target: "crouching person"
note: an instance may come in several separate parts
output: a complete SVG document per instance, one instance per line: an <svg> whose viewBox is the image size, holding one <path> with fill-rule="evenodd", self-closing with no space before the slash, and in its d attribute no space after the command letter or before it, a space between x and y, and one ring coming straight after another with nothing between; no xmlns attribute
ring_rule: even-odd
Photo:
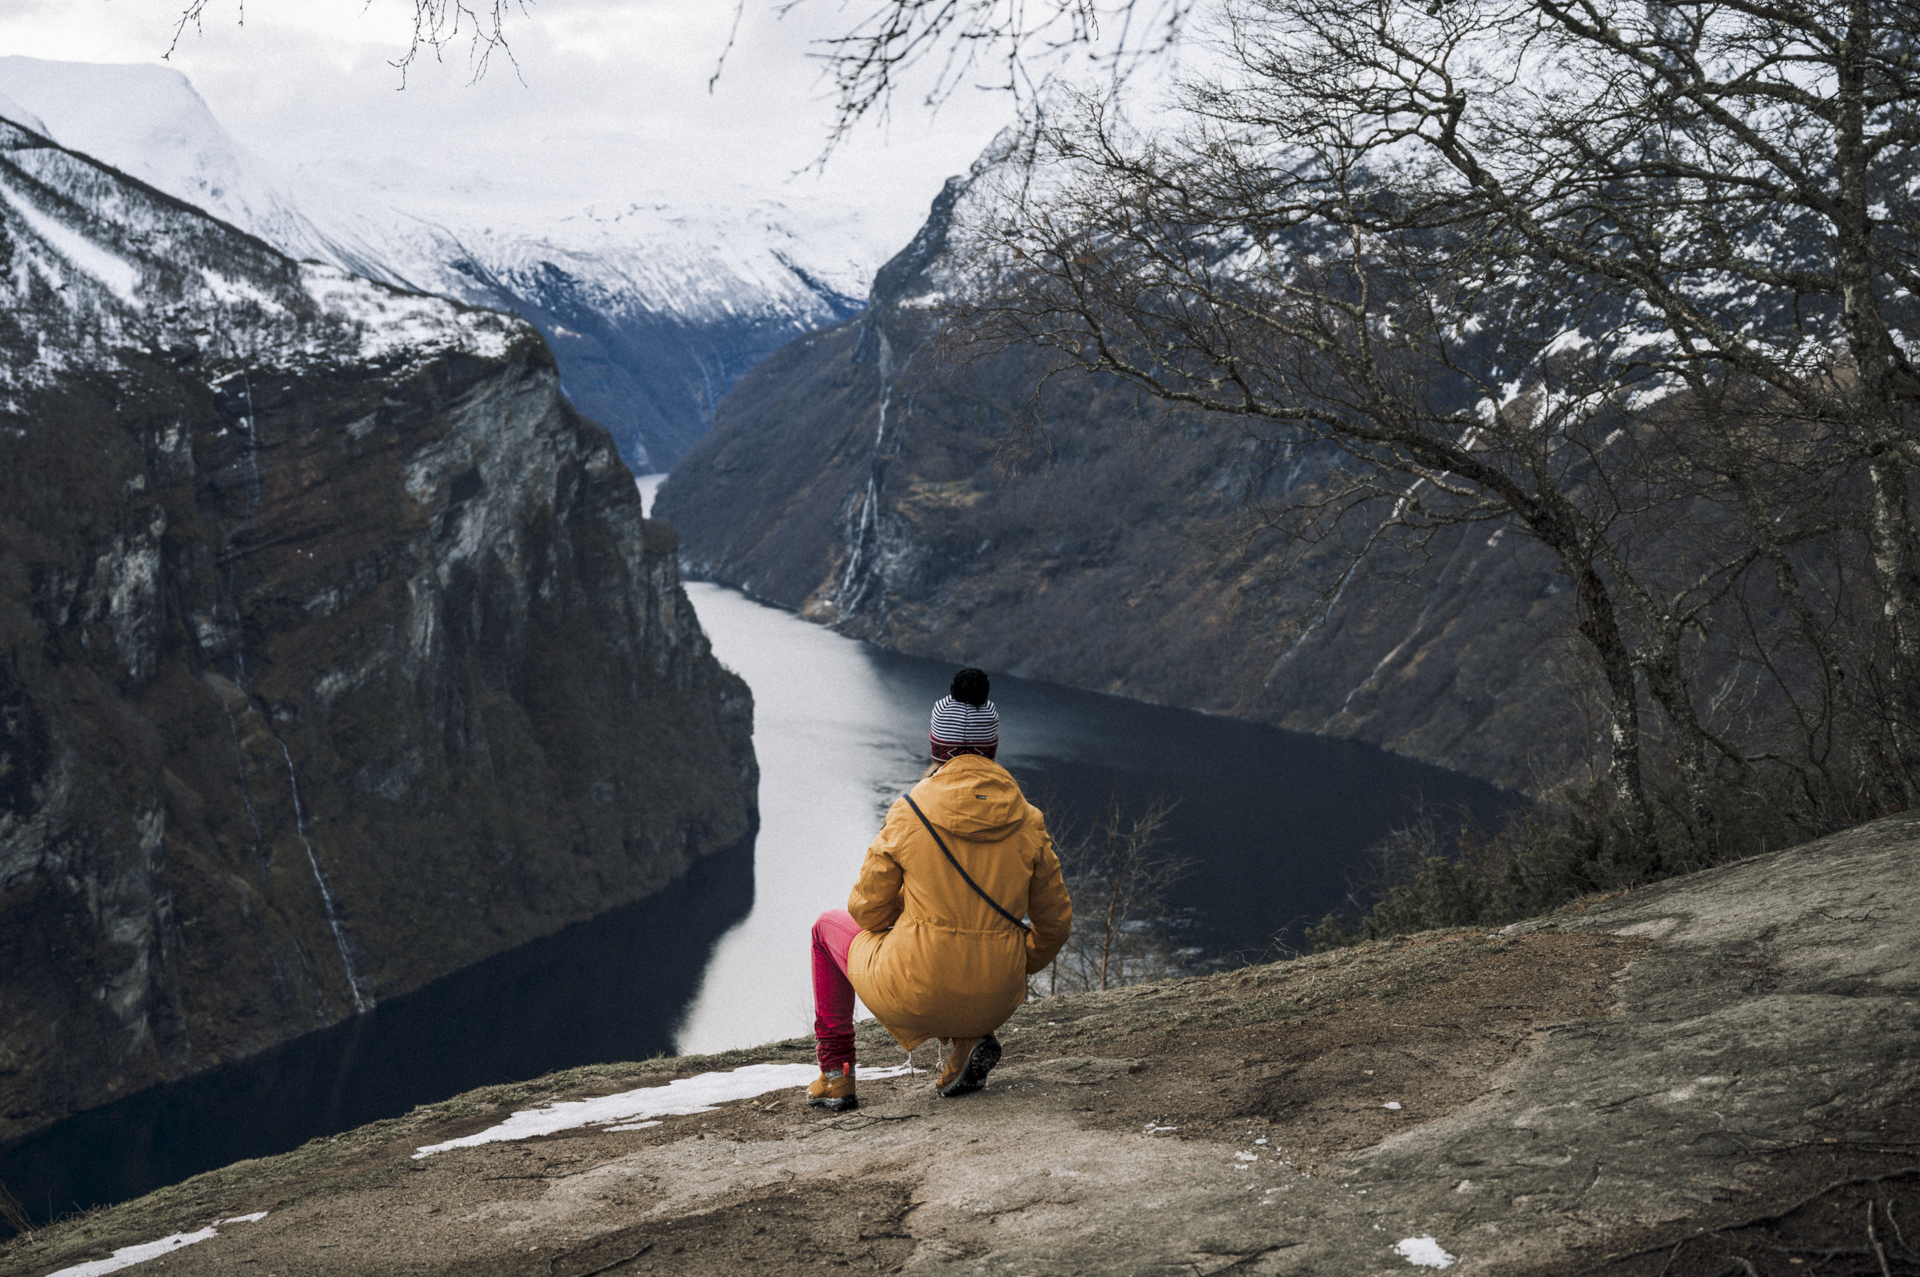
<svg viewBox="0 0 1920 1277"><path fill-rule="evenodd" d="M1073 910L1041 812L1026 801L1015 779L995 761L999 722L985 673L969 668L955 675L950 695L934 705L931 735L932 767L907 795L895 801L865 860L846 909L822 913L812 931L817 1053L822 1075L808 1088L808 1104L839 1111L856 1108L853 1010L855 993L906 1051L936 1037L951 1047L935 1089L947 1098L979 1089L1002 1053L994 1032L1025 999L1027 976L1045 968L1068 938Z"/></svg>

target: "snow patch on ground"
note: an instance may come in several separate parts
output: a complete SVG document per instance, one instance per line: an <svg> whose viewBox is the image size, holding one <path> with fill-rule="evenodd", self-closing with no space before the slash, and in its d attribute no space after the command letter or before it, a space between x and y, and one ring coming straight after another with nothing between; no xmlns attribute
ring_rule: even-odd
<svg viewBox="0 0 1920 1277"><path fill-rule="evenodd" d="M515 1112L505 1122L478 1133L421 1148L412 1156L417 1160L448 1149L540 1136L579 1127L607 1125L611 1130L635 1130L654 1123L651 1119L711 1112L722 1102L751 1098L776 1090L805 1087L819 1074L815 1066L798 1064L759 1064L672 1081L665 1086L648 1087L581 1101L561 1101L542 1108ZM862 1079L875 1080L914 1072L907 1066L861 1072Z"/></svg>
<svg viewBox="0 0 1920 1277"><path fill-rule="evenodd" d="M1403 1239L1395 1244L1394 1251L1410 1263L1416 1266L1444 1269L1450 1267L1456 1260L1455 1256L1446 1252L1432 1236Z"/></svg>
<svg viewBox="0 0 1920 1277"><path fill-rule="evenodd" d="M179 1248L207 1240L217 1235L220 1226L256 1222L266 1217L268 1212L263 1211L224 1220L190 1233L175 1234L151 1242L117 1249L110 1257L57 1270L47 1277L99 1277L170 1253Z"/></svg>

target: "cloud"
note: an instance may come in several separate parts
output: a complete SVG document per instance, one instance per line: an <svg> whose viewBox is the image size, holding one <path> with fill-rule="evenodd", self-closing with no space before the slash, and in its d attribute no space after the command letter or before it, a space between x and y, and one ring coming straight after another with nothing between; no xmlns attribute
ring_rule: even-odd
<svg viewBox="0 0 1920 1277"><path fill-rule="evenodd" d="M804 4L781 19L761 0L750 2L723 75L710 94L707 83L726 44L733 6L717 0L538 0L511 11L507 29L514 65L497 59L478 83L461 45L418 59L404 81L392 62L405 52L411 33L411 5L398 0L249 0L242 25L239 0L211 0L199 28L185 31L168 61L187 74L217 116L242 143L288 170L370 186L397 203L443 209L496 206L519 214L662 197L696 206L737 199L744 190L826 209L860 209L880 242L905 243L946 176L963 170L1013 113L1012 100L993 92L965 92L929 114L910 84L889 120L863 124L822 173L805 173L825 144L832 110L815 42L840 32L849 15L834 3ZM87 61L156 61L167 53L181 9L175 0L11 0L0 20L0 46L30 56Z"/></svg>

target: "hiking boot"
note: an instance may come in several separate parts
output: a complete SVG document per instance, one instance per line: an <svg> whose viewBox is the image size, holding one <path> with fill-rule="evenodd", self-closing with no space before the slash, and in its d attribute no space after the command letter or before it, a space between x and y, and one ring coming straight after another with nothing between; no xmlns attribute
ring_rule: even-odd
<svg viewBox="0 0 1920 1277"><path fill-rule="evenodd" d="M808 1087L806 1103L810 1106L820 1107L837 1112L850 1111L859 1108L855 1090L854 1065L850 1062L837 1071L825 1071Z"/></svg>
<svg viewBox="0 0 1920 1277"><path fill-rule="evenodd" d="M944 1097L951 1097L982 1089L987 1075L1002 1057L1002 1047L993 1034L977 1039L956 1039L944 1070L936 1085L937 1093Z"/></svg>

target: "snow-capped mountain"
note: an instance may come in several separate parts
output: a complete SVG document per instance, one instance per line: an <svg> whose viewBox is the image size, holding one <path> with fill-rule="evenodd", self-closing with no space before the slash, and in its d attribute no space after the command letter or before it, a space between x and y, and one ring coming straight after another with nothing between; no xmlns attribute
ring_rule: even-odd
<svg viewBox="0 0 1920 1277"><path fill-rule="evenodd" d="M538 326L560 361L566 392L581 409L610 427L634 468L666 469L710 427L717 401L760 360L804 333L838 322L861 310L858 260L812 260L807 237L791 228L791 211L773 202L690 210L652 201L613 209L591 208L537 225L472 225L410 217L398 224L384 258L414 286L481 305L514 310Z"/></svg>
<svg viewBox="0 0 1920 1277"><path fill-rule="evenodd" d="M135 185L22 127L0 120L0 148L7 152L8 171L0 189L0 287L10 319L0 339L11 357L0 363L0 389L10 397L42 390L66 378L126 369L144 358L233 369L257 362L296 371L351 362L391 364L463 350L493 358L529 335L513 318L360 278L323 261L297 262L182 205Z"/></svg>
<svg viewBox="0 0 1920 1277"><path fill-rule="evenodd" d="M565 389L576 405L611 429L635 469L664 469L707 429L719 397L759 360L799 334L836 322L858 311L872 267L884 255L864 239L857 214L831 219L746 193L731 206L688 207L653 193L621 204L497 220L467 204L432 210L399 210L355 192L290 176L234 141L180 72L153 65L108 65L3 57L0 68L0 113L255 235L296 258L319 260L382 282L522 314L546 336L560 363Z"/></svg>

